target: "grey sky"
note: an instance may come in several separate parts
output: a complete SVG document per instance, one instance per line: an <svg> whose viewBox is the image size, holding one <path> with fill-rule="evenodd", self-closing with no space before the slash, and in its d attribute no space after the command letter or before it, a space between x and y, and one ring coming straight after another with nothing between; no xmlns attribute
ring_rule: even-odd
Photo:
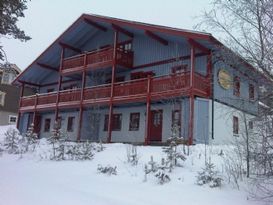
<svg viewBox="0 0 273 205"><path fill-rule="evenodd" d="M198 22L198 19L193 17L200 15L202 11L209 8L209 0L137 0L133 1L127 0L33 0L28 3L28 8L25 12L25 18L20 19L18 24L26 33L32 37L30 41L23 43L17 40L9 39L0 39L3 46L7 54L9 62L15 63L23 70L44 50L71 24L83 13L90 13L144 22L157 24L186 29L192 29L194 25Z"/></svg>

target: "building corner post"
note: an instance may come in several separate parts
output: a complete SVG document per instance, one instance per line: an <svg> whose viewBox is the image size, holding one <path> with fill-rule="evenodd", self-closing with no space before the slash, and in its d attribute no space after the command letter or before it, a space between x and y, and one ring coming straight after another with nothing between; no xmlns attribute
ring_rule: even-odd
<svg viewBox="0 0 273 205"><path fill-rule="evenodd" d="M112 68L111 85L110 101L109 106L108 123L108 133L107 142L110 143L111 143L112 139L112 126L113 104L114 91L115 79L115 74L117 59L117 52L118 38L118 34L119 34L117 30L115 30L114 33L114 44L113 53Z"/></svg>
<svg viewBox="0 0 273 205"><path fill-rule="evenodd" d="M195 84L194 80L195 64L195 49L193 45L191 45L191 50L190 59L191 63L190 80L190 92L189 105L190 109L189 122L189 129L188 144L191 145L193 144L194 126L194 94L193 92Z"/></svg>

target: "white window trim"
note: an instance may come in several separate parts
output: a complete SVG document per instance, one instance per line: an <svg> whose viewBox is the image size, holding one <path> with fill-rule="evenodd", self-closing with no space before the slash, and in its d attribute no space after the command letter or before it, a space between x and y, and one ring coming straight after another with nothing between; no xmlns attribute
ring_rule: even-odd
<svg viewBox="0 0 273 205"><path fill-rule="evenodd" d="M9 124L13 124L17 123L17 117L18 116L13 115L9 115ZM16 121L15 122L11 122L11 118L13 117L16 118Z"/></svg>
<svg viewBox="0 0 273 205"><path fill-rule="evenodd" d="M0 95L2 95L2 99L0 101L0 105L4 106L5 104L5 97L6 93L1 91L0 90Z"/></svg>

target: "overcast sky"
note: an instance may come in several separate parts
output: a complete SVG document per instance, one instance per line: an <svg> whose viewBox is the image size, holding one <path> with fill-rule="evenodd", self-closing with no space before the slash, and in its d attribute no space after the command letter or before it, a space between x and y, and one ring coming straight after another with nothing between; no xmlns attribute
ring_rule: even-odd
<svg viewBox="0 0 273 205"><path fill-rule="evenodd" d="M70 25L83 13L97 14L125 19L157 24L186 29L193 29L193 27L199 20L197 17L206 9L208 9L210 0L137 0L133 1L127 0L33 0L28 3L28 8L25 12L25 18L21 18L18 23L19 27L32 37L30 41L23 43L17 40L9 39L0 39L1 43L6 51L9 62L17 64L22 71L43 51Z"/></svg>

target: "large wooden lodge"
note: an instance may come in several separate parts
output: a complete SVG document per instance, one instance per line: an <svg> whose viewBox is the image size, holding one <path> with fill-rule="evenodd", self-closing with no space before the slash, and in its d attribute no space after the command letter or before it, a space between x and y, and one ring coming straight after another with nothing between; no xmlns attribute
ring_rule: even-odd
<svg viewBox="0 0 273 205"><path fill-rule="evenodd" d="M132 142L149 144L166 141L171 135L173 131L173 127L177 127L176 134L192 144L212 141L216 143L222 143L231 138L240 135L240 111L246 112L249 117L254 116L258 110L258 82L252 77L255 72L246 62L239 67L234 67L220 61L215 61L220 42L210 34L143 23L124 20L102 16L83 14L32 63L12 82L21 87L21 94L20 107L17 126L22 133L26 132L29 125L33 122L37 133L42 137L48 137L56 122L71 140L85 140L113 142ZM24 96L24 87L33 87L37 89L37 94L32 96ZM223 111L233 109L232 115L228 115ZM245 104L242 106L242 98Z"/></svg>

